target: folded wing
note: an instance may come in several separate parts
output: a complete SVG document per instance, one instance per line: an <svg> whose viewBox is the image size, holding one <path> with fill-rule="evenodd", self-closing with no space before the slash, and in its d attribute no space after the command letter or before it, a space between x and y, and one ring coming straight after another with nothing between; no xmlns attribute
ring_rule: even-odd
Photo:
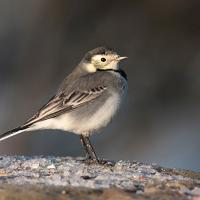
<svg viewBox="0 0 200 200"><path fill-rule="evenodd" d="M48 103L41 108L31 119L27 121L25 125L29 125L29 126L36 123L37 122L57 117L65 113L70 112L93 101L102 95L102 94L107 88L104 86L98 86L96 87L91 89L87 91L76 90L69 93L70 94L60 93L50 99Z"/></svg>

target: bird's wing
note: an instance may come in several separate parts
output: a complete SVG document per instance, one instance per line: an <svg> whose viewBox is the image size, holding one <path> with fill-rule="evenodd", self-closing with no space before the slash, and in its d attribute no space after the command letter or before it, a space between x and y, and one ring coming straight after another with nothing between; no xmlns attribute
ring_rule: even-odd
<svg viewBox="0 0 200 200"><path fill-rule="evenodd" d="M87 91L79 90L75 90L71 92L67 95L65 93L61 93L51 98L48 103L41 108L31 119L27 121L28 122L24 125L31 125L37 122L57 117L65 113L69 112L87 104L98 98L107 88L104 86L97 86Z"/></svg>

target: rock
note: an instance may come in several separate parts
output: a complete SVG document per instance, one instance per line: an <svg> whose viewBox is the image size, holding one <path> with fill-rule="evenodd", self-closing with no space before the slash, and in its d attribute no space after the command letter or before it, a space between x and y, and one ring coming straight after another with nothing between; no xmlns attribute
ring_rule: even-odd
<svg viewBox="0 0 200 200"><path fill-rule="evenodd" d="M32 200L33 199L39 200L48 199L70 200L77 199L96 199L100 200L113 199L117 200L142 199L189 199L200 200L200 173L183 170L170 169L164 168L154 164L150 165L137 162L121 161L98 165L99 164L85 162L82 158L60 157L49 157L37 156L33 157L17 156L2 156L0 159L0 199L21 200L26 199Z"/></svg>

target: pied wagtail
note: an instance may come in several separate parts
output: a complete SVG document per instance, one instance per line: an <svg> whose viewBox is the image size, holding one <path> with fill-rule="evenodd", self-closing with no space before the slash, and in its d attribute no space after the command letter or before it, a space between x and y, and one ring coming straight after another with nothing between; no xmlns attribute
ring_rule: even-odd
<svg viewBox="0 0 200 200"><path fill-rule="evenodd" d="M93 133L105 127L109 123L119 107L124 95L127 90L127 77L124 71L119 68L119 61L120 61L128 57L121 57L116 52L109 48L103 47L98 47L88 52L73 71L64 80L60 86L55 96L52 97L34 116L21 126L0 135L0 141L23 132L44 129L58 129L71 132L80 135L80 139L88 158L98 162L98 159L88 137Z"/></svg>

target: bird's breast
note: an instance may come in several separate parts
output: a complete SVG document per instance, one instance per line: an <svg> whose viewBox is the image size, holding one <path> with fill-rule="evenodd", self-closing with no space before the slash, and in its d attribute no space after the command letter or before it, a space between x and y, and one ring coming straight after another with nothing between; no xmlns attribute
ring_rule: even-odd
<svg viewBox="0 0 200 200"><path fill-rule="evenodd" d="M119 94L115 93L116 94L112 94L105 102L102 106L98 108L94 114L90 117L89 118L87 123L86 124L85 128L92 131L88 131L91 132L97 130L97 131L102 128L106 126L108 124L115 114L119 107L121 99Z"/></svg>
<svg viewBox="0 0 200 200"><path fill-rule="evenodd" d="M116 93L114 93L108 97L105 102L101 103L99 101L100 104L97 103L95 107L92 108L89 106L85 109L83 115L81 112L76 114L77 115L70 116L70 114L63 115L59 120L64 122L65 121L62 128L61 129L79 134L89 135L97 131L98 131L107 125L111 120L115 114L119 107L121 102L121 98L120 94Z"/></svg>

